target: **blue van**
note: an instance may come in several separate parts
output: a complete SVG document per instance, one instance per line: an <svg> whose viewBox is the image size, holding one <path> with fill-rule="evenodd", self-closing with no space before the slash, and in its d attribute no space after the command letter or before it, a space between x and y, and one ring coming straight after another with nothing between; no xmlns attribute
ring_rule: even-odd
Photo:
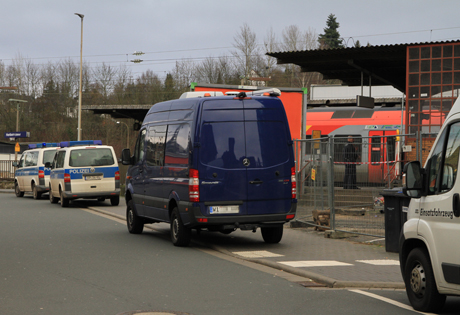
<svg viewBox="0 0 460 315"><path fill-rule="evenodd" d="M129 148L122 151L122 164L130 165L126 177L127 224L129 232L135 234L142 233L144 224L159 222L170 222L172 243L177 246L186 246L191 242L191 229L217 231L227 234L239 229L255 231L260 227L264 241L268 243L279 243L283 234L283 225L295 217L297 201L293 144L285 111L277 88L229 96L212 96L202 91L202 97L191 97L185 93L177 100L163 102L153 105L144 119L132 157Z"/></svg>

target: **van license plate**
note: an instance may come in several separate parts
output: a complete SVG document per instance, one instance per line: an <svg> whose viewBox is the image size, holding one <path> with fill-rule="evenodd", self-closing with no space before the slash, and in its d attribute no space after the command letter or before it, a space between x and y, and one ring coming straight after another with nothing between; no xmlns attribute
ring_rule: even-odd
<svg viewBox="0 0 460 315"><path fill-rule="evenodd" d="M85 180L100 180L102 179L102 175L99 175L95 176L85 176Z"/></svg>
<svg viewBox="0 0 460 315"><path fill-rule="evenodd" d="M222 214L235 213L239 213L239 206L237 205L233 206L210 206L209 209L209 213L212 214Z"/></svg>

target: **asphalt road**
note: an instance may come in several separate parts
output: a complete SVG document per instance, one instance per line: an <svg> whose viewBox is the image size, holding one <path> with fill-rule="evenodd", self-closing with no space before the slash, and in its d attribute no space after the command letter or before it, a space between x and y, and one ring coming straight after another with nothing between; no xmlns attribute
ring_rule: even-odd
<svg viewBox="0 0 460 315"><path fill-rule="evenodd" d="M129 235L123 221L97 214L73 204L68 208L52 205L45 199L37 201L28 196L16 198L14 194L0 194L0 314L131 314L135 311L159 311L180 314L333 314L416 314L407 305L407 299L404 291L337 290L324 288L307 288L299 284L310 280L301 277L225 255L195 244L188 248L175 248L169 240L167 228L161 227L157 230L146 230L142 235ZM377 298L389 298L391 302Z"/></svg>

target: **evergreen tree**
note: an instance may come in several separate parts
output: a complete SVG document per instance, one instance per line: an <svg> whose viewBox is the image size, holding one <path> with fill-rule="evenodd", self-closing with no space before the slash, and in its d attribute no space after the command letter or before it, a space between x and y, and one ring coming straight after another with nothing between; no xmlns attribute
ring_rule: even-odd
<svg viewBox="0 0 460 315"><path fill-rule="evenodd" d="M330 14L328 17L326 24L327 26L324 30L324 34L320 34L318 38L318 42L319 42L321 48L328 48L332 49L337 48L344 48L343 43L341 38L340 40L340 35L338 31L339 25L334 14Z"/></svg>

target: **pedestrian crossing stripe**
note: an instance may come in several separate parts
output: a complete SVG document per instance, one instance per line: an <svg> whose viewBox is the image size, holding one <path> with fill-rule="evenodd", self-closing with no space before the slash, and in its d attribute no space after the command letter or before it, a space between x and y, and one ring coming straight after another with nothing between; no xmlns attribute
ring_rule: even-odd
<svg viewBox="0 0 460 315"><path fill-rule="evenodd" d="M399 266L400 264L398 260L395 260L386 259L382 260L357 260L357 262L359 262L374 265L385 266Z"/></svg>
<svg viewBox="0 0 460 315"><path fill-rule="evenodd" d="M277 257L281 257L285 255L276 254L268 251L242 251L238 252L234 252L232 253L246 258L262 258Z"/></svg>
<svg viewBox="0 0 460 315"><path fill-rule="evenodd" d="M352 264L337 261L329 260L320 260L316 261L294 261L278 262L292 267L327 267L348 266L352 266Z"/></svg>

